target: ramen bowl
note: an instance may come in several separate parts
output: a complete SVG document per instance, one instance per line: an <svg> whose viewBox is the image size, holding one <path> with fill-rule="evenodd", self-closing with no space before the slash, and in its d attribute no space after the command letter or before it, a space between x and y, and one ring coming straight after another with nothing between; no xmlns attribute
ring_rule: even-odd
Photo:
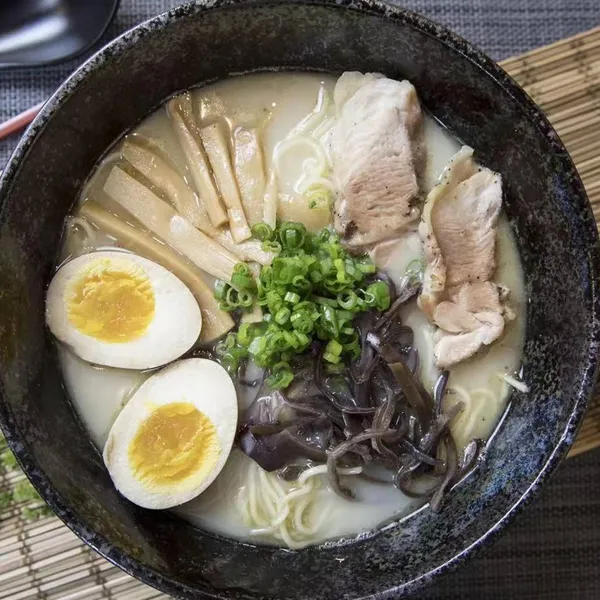
<svg viewBox="0 0 600 600"><path fill-rule="evenodd" d="M540 110L498 66L456 35L413 13L376 2L276 1L262 2L219 1L184 5L134 28L92 57L56 92L24 136L3 175L0 187L0 422L8 440L29 478L59 517L96 551L140 580L174 596L186 598L323 600L400 597L459 563L503 528L548 480L573 441L595 381L599 324L598 276L599 259L597 229L582 185L567 152ZM477 471L455 488L438 514L425 506L410 516L354 539L294 551L242 543L203 532L168 513L144 510L128 502L116 491L99 454L76 415L63 388L55 353L44 323L44 294L53 272L65 218L94 167L114 141L175 92L240 73L279 69L339 73L346 70L381 72L393 78L412 80L425 107L461 141L475 148L481 163L502 174L505 185L505 209L517 240L526 280L527 326L522 371L530 393L514 395Z"/></svg>

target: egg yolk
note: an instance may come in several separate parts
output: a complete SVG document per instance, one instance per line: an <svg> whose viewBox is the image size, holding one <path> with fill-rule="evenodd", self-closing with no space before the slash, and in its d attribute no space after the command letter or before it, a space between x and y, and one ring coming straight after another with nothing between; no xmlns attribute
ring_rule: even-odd
<svg viewBox="0 0 600 600"><path fill-rule="evenodd" d="M190 403L181 402L162 405L154 411L141 425L129 445L128 452L129 462L136 479L149 487L160 486L170 486L183 483L192 476L194 482L200 481L210 474L216 463L221 451L215 427L207 416Z"/></svg>
<svg viewBox="0 0 600 600"><path fill-rule="evenodd" d="M135 265L113 265L108 261L99 261L90 266L72 285L67 303L69 321L82 333L103 342L114 343L130 342L142 336L152 321L155 313L155 300L151 282L143 269Z"/></svg>

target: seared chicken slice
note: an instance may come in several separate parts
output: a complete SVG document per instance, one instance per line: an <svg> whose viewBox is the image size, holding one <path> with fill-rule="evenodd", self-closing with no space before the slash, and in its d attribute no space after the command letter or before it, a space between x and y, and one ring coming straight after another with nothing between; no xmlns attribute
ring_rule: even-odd
<svg viewBox="0 0 600 600"><path fill-rule="evenodd" d="M504 310L502 302L508 294L508 290L491 281L483 281L485 282L467 283L456 287L451 290L450 295L451 300L467 310L473 312L493 311L500 313Z"/></svg>
<svg viewBox="0 0 600 600"><path fill-rule="evenodd" d="M381 77L351 73L340 77L334 95L337 101L338 116L333 135L334 176L339 188L334 214L336 230L342 235L346 244L353 247L366 246L397 235L418 218L419 210L417 206L419 190L416 169L419 158L419 138L423 119L415 88L407 81L400 82Z"/></svg>
<svg viewBox="0 0 600 600"><path fill-rule="evenodd" d="M465 145L450 161L437 185L430 192L425 203L419 230L424 246L426 266L424 275L423 288L419 301L420 308L431 318L437 304L449 288L472 282L484 282L490 279L495 269L495 244L497 220L501 207L502 194L500 176L487 169L479 169L472 158L473 150Z"/></svg>
<svg viewBox="0 0 600 600"><path fill-rule="evenodd" d="M478 167L472 158L472 149L464 146L451 160L438 184L427 197L419 230L425 250L426 265L422 292L418 301L420 307L440 329L437 334L434 352L438 367L447 368L475 354L482 346L491 344L503 334L505 309L503 303L508 292L492 281L496 268L495 251L498 220L502 202L501 176L485 168Z"/></svg>
<svg viewBox="0 0 600 600"><path fill-rule="evenodd" d="M438 368L446 369L474 355L484 346L490 345L502 335L505 323L504 318L501 314L494 312L474 313L473 318L480 324L474 329L461 333L448 333L441 328L436 332L434 354Z"/></svg>
<svg viewBox="0 0 600 600"><path fill-rule="evenodd" d="M500 176L485 169L459 184L456 189L433 209L431 217L432 227L446 267L446 287L450 288L467 283L484 282L489 280L495 271L495 243L497 231L497 222L501 207L502 192Z"/></svg>

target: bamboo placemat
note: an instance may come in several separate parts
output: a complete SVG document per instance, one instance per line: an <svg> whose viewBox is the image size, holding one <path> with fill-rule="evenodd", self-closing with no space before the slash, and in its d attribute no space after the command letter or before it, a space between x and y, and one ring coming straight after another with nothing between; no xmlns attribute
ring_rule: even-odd
<svg viewBox="0 0 600 600"><path fill-rule="evenodd" d="M86 546L55 517L47 514L40 499L35 496L23 475L13 463L12 456L3 449L0 441L0 600L149 600L169 598L123 573ZM600 221L600 28L505 61L501 64L525 89L545 111L569 150L582 177L596 216ZM586 451L600 445L600 394L597 390L571 455Z"/></svg>

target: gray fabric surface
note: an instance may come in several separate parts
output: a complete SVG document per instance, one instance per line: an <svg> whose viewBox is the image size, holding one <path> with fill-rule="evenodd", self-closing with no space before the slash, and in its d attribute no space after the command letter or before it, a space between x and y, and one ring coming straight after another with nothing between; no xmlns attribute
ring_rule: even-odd
<svg viewBox="0 0 600 600"><path fill-rule="evenodd" d="M427 600L531 599L588 600L600 598L600 450L567 461L542 495L497 542L472 559L467 566L446 576L418 597ZM398 2L448 26L481 48L493 58L499 60L600 25L600 0L413 0ZM41 69L20 69L0 72L0 122L45 99L78 64L78 60L59 66ZM176 0L123 0L117 18L105 40L149 17L178 4ZM14 136L0 143L0 168L4 165L18 138Z"/></svg>

